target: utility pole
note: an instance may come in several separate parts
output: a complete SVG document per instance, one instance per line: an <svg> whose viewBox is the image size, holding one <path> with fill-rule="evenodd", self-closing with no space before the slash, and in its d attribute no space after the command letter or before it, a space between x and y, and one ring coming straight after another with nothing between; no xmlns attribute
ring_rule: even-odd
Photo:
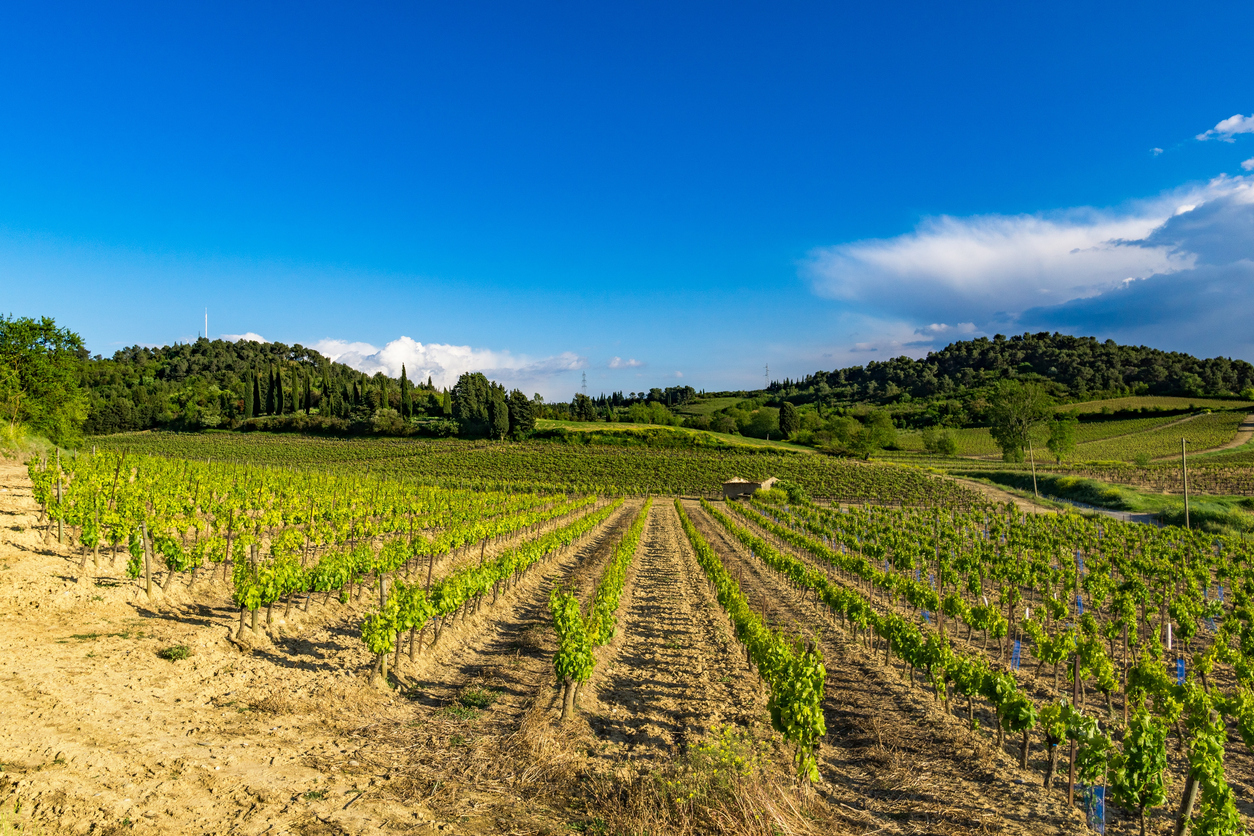
<svg viewBox="0 0 1254 836"><path fill-rule="evenodd" d="M581 388L582 394L587 395L586 375L586 371L582 373L582 379Z"/></svg>
<svg viewBox="0 0 1254 836"><path fill-rule="evenodd" d="M764 390L769 390L770 383L769 362L765 367L765 375L764 373L765 383Z"/></svg>
<svg viewBox="0 0 1254 836"><path fill-rule="evenodd" d="M1028 441L1033 480L1034 492L1036 499L1039 500L1039 491L1037 487L1037 482L1034 461L1034 453L1031 439L1029 434Z"/></svg>
<svg viewBox="0 0 1254 836"><path fill-rule="evenodd" d="M1186 521L1186 529L1191 529L1189 514L1189 500L1187 474L1187 460L1186 451L1187 439L1182 436L1182 475L1184 499L1184 505Z"/></svg>

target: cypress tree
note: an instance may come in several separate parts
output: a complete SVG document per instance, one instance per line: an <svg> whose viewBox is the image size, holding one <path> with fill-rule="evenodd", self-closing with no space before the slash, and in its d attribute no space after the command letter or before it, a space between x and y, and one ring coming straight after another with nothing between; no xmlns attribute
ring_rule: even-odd
<svg viewBox="0 0 1254 836"><path fill-rule="evenodd" d="M322 393L320 405L320 414L327 415L334 414L333 401L333 394L327 374L327 370L324 366L322 378Z"/></svg>
<svg viewBox="0 0 1254 836"><path fill-rule="evenodd" d="M253 393L255 386L255 377L250 374L246 380L245 384L244 405L244 416L245 420L253 418L254 413L254 402ZM252 385L249 384L251 378Z"/></svg>
<svg viewBox="0 0 1254 836"><path fill-rule="evenodd" d="M262 405L260 391L259 371L252 374L252 389L250 401L250 416L257 416L261 414L262 410Z"/></svg>
<svg viewBox="0 0 1254 836"><path fill-rule="evenodd" d="M410 418L412 413L411 402L405 365L403 363L400 381L400 387L401 391L400 398L401 416L407 420Z"/></svg>
<svg viewBox="0 0 1254 836"><path fill-rule="evenodd" d="M280 367L276 372L276 406L277 414L281 415L285 413L285 400L283 386L282 368Z"/></svg>
<svg viewBox="0 0 1254 836"><path fill-rule="evenodd" d="M266 401L266 414L271 415L275 414L276 403L275 398L276 391L275 378L273 367L270 367L268 375L268 379Z"/></svg>

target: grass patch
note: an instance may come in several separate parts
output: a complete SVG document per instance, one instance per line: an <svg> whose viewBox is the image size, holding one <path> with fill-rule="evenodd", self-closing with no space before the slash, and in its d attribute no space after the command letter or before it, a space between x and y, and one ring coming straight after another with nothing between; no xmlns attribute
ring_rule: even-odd
<svg viewBox="0 0 1254 836"><path fill-rule="evenodd" d="M471 709L485 709L492 705L496 700L498 696L497 692L485 688L474 687L465 691L459 696L458 700L461 706Z"/></svg>
<svg viewBox="0 0 1254 836"><path fill-rule="evenodd" d="M711 415L721 410L735 406L747 398L731 396L732 397L723 397L700 399L674 409L678 414L689 415Z"/></svg>
<svg viewBox="0 0 1254 836"><path fill-rule="evenodd" d="M1157 514L1165 524L1183 526L1185 521L1183 496L1157 494L1083 477L1049 474L1037 474L1037 483L1041 493L1107 509L1143 514ZM1254 497L1196 495L1189 498L1189 521L1192 527L1219 533L1254 533ZM980 478L1028 492L1032 491L1032 476L1021 472L993 471L961 474L970 478Z"/></svg>
<svg viewBox="0 0 1254 836"><path fill-rule="evenodd" d="M311 790L303 794L302 798L307 801L313 801L324 800L328 794L323 790Z"/></svg>
<svg viewBox="0 0 1254 836"><path fill-rule="evenodd" d="M761 439L682 427L618 422L580 422L539 419L535 440L615 446L639 446L669 448L729 450L741 449L789 451L814 453L813 448L781 441Z"/></svg>
<svg viewBox="0 0 1254 836"><path fill-rule="evenodd" d="M184 645L177 645L165 648L157 652L159 657L169 661L179 661L188 659L191 653L188 647Z"/></svg>
<svg viewBox="0 0 1254 836"><path fill-rule="evenodd" d="M95 632L79 634L73 634L68 638L78 641L91 641L103 638L110 638L115 637L129 640L132 636L129 630L120 632L106 633Z"/></svg>
<svg viewBox="0 0 1254 836"><path fill-rule="evenodd" d="M475 709L458 704L444 707L439 711L444 715L461 720L467 720L474 719L479 712Z"/></svg>

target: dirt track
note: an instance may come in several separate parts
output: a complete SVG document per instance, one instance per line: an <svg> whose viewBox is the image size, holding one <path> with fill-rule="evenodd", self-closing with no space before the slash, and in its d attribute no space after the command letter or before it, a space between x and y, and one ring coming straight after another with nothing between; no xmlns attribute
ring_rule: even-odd
<svg viewBox="0 0 1254 836"><path fill-rule="evenodd" d="M654 505L631 580L631 598L620 603L619 641L612 644L592 683L598 702L588 705L588 720L597 738L610 744L607 753L614 763L632 761L639 770L685 753L688 746L723 724L761 734L766 712L766 689L749 670L744 657L705 581L670 502L660 501Z"/></svg>

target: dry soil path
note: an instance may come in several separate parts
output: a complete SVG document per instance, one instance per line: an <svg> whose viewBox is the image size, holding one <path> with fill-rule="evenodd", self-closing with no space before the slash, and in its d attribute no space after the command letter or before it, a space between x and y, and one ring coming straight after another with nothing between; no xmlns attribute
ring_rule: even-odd
<svg viewBox="0 0 1254 836"><path fill-rule="evenodd" d="M642 770L684 755L689 746L724 724L745 732L760 731L766 708L765 691L756 675L750 672L740 648L693 555L671 501L656 501L638 553L629 599L620 602L619 639L592 683L598 702L589 706L588 722L598 738L608 744L608 756L617 763L629 761Z"/></svg>

